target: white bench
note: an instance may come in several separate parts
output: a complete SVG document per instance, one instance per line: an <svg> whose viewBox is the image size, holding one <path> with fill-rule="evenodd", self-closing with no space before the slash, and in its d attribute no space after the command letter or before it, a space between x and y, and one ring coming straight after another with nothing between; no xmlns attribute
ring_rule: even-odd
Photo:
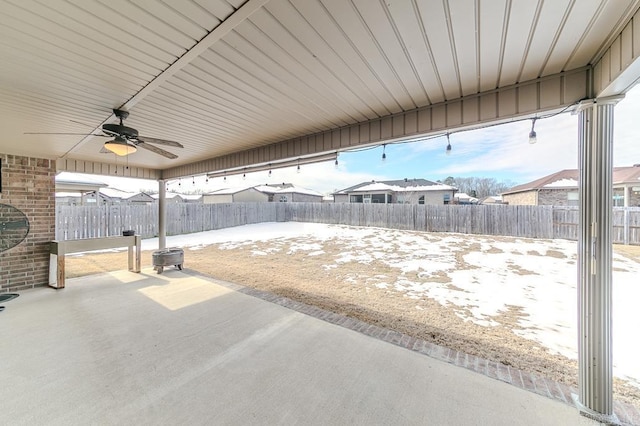
<svg viewBox="0 0 640 426"><path fill-rule="evenodd" d="M115 248L128 247L128 267L129 271L140 272L141 268L141 238L138 234L133 236L120 236L63 241L59 241L55 240L50 243L50 261L49 286L59 289L65 287L65 255L74 253Z"/></svg>

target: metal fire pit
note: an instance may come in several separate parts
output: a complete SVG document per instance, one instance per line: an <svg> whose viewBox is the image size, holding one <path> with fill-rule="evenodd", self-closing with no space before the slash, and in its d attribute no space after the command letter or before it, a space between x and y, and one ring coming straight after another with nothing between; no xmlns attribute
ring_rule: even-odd
<svg viewBox="0 0 640 426"><path fill-rule="evenodd" d="M183 266L184 258L184 253L183 249L177 248L168 248L153 252L152 259L154 270L156 270L158 274L162 273L163 267L168 266L174 265L178 270L182 270Z"/></svg>

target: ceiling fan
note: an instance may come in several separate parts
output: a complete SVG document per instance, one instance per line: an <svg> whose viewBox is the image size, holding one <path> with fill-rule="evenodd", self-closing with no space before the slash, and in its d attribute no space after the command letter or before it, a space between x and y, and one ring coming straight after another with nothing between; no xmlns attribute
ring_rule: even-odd
<svg viewBox="0 0 640 426"><path fill-rule="evenodd" d="M180 148L184 148L182 144L174 141L148 137L139 135L137 130L133 128L125 126L123 122L129 115L128 111L117 109L113 109L113 113L119 120L119 124L103 124L101 129L103 133L99 134L57 133L24 133L27 134L48 134L71 135L81 135L114 138L112 140L105 142L100 152L103 153L113 153L120 156L125 156L136 152L139 147L150 151L170 159L178 158L177 155L156 146L154 145L162 145Z"/></svg>

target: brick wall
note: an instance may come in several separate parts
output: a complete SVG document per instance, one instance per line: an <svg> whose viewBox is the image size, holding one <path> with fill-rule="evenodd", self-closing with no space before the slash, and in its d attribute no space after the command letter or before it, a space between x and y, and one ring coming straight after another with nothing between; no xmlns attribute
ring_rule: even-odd
<svg viewBox="0 0 640 426"><path fill-rule="evenodd" d="M502 197L504 203L508 203L510 205L537 205L537 191L534 190L530 191L522 192L510 194L504 194Z"/></svg>
<svg viewBox="0 0 640 426"><path fill-rule="evenodd" d="M538 205L566 206L578 206L578 201L573 199L573 202L569 200L569 193L575 193L579 192L577 188L568 188L566 189L544 189L540 190L538 197Z"/></svg>
<svg viewBox="0 0 640 426"><path fill-rule="evenodd" d="M8 204L22 211L28 217L30 228L27 237L17 246L0 253L0 292L15 291L49 284L49 242L55 238L55 161L51 160L0 154L2 189L0 193L0 204Z"/></svg>

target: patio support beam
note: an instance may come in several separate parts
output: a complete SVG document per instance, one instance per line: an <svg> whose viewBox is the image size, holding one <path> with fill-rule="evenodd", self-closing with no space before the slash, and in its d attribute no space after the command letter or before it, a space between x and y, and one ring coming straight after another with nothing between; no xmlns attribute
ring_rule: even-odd
<svg viewBox="0 0 640 426"><path fill-rule="evenodd" d="M619 423L613 411L612 319L612 180L613 162L612 155L614 106L622 97L603 98L582 102L579 108L579 197L580 201L578 247L578 362L579 366L578 395L574 397L582 415L610 424Z"/></svg>
<svg viewBox="0 0 640 426"><path fill-rule="evenodd" d="M165 180L160 179L158 182L159 187L158 208L158 226L158 249L161 250L166 248L166 185Z"/></svg>

